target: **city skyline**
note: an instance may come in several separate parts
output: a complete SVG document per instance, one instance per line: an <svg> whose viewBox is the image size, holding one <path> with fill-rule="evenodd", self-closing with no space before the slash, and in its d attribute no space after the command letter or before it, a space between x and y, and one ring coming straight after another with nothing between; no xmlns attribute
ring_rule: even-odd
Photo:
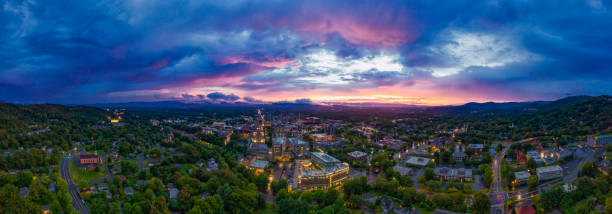
<svg viewBox="0 0 612 214"><path fill-rule="evenodd" d="M450 1L445 3L426 1L405 2L401 1L242 1L220 2L185 1L180 3L167 1L135 1L113 2L83 1L51 2L27 1L5 1L0 12L0 101L19 103L44 103L83 104L146 101L225 102L263 103L285 101L311 103L391 103L415 105L453 105L471 102L498 102L552 100L575 95L599 95L612 93L612 30L611 2L593 0L583 1Z"/></svg>

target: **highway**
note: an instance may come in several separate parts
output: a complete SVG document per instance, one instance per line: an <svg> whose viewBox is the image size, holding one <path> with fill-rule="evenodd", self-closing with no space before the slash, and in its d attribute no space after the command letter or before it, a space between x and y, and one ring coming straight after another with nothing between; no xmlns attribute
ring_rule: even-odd
<svg viewBox="0 0 612 214"><path fill-rule="evenodd" d="M64 156L61 161L60 166L60 174L63 179L68 183L68 191L70 195L72 198L73 203L73 207L78 211L83 214L88 214L90 213L89 209L84 201L81 197L78 191L78 187L73 181L70 174L70 163L71 159L70 156Z"/></svg>

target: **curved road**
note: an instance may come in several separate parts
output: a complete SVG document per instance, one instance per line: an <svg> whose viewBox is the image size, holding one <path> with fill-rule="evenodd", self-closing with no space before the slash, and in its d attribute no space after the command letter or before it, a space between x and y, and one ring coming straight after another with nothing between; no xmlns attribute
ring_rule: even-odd
<svg viewBox="0 0 612 214"><path fill-rule="evenodd" d="M84 214L89 214L90 212L86 204L82 198L81 197L78 191L78 187L73 181L70 174L70 163L69 161L71 160L69 156L64 156L61 161L60 166L60 174L63 179L68 183L68 191L70 195L72 198L73 203L73 207L81 213Z"/></svg>

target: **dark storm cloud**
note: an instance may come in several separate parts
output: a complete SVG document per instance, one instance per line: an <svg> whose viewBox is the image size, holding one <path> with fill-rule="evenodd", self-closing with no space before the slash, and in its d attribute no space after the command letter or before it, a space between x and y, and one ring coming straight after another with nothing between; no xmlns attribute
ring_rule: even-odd
<svg viewBox="0 0 612 214"><path fill-rule="evenodd" d="M240 99L241 98L236 95L232 94L226 94L219 92L214 92L209 94L206 96L212 100L220 100L231 101L235 101Z"/></svg>
<svg viewBox="0 0 612 214"><path fill-rule="evenodd" d="M185 1L180 4L170 1L25 1L9 0L0 4L0 101L35 103L41 102L82 103L124 101L110 95L118 92L149 91L171 88L227 87L242 90L260 90L269 94L257 95L260 99L279 91L298 91L326 88L342 90L399 85L410 87L422 80L436 84L432 88L442 90L450 88L491 97L557 98L564 95L581 93L593 95L612 93L612 17L610 1L368 1L234 1L230 2L208 1ZM341 61L369 59L396 52L404 70L374 70L347 74L335 68L304 72L303 57L317 49L329 50ZM343 86L310 80L314 77L327 78L335 75L349 84ZM216 99L235 101L239 96L213 93ZM151 94L155 99L171 95ZM177 92L173 97L182 97L182 92ZM120 99L130 100L129 94ZM474 38L490 40L469 41Z"/></svg>

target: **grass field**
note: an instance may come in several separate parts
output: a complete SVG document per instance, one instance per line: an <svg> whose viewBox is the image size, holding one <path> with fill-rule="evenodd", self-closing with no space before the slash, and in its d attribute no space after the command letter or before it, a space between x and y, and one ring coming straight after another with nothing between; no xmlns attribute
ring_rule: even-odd
<svg viewBox="0 0 612 214"><path fill-rule="evenodd" d="M70 170L71 176L74 182L77 183L80 181L84 181L87 182L90 180L98 178L105 176L104 170L102 168L100 172L93 171L89 171L76 167L71 159L70 164Z"/></svg>

